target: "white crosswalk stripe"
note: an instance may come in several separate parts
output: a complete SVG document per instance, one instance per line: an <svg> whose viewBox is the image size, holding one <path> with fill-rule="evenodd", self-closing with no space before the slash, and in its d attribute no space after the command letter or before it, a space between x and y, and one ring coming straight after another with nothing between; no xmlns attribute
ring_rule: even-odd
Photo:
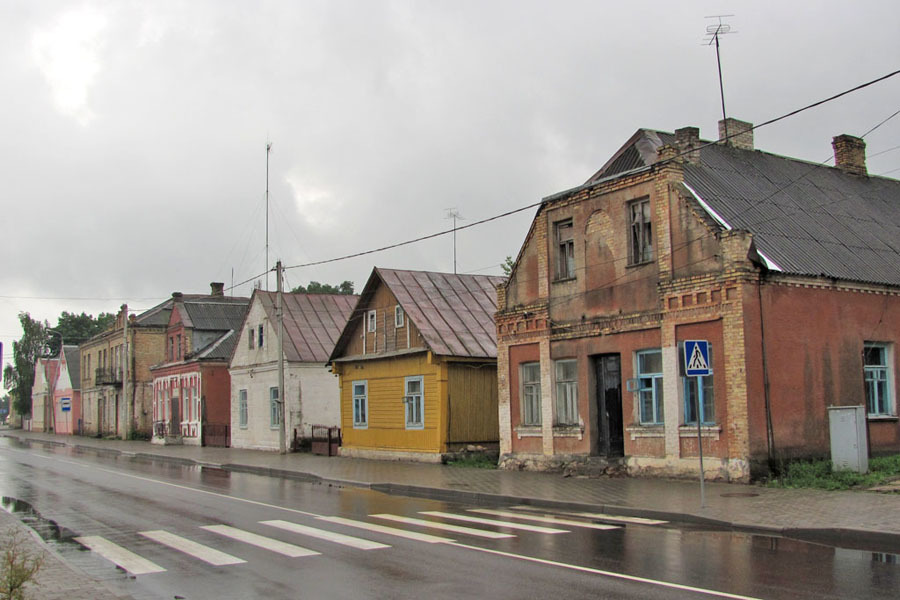
<svg viewBox="0 0 900 600"><path fill-rule="evenodd" d="M167 571L166 569L100 536L82 536L73 538L79 543L107 559L133 575L140 575Z"/></svg>
<svg viewBox="0 0 900 600"><path fill-rule="evenodd" d="M371 550L376 549L389 548L389 545L364 539L324 530L306 526L291 522L282 520L260 521L261 524L278 528L287 531L315 538L330 541L339 544L363 550Z"/></svg>
<svg viewBox="0 0 900 600"><path fill-rule="evenodd" d="M617 525L600 524L561 518L550 516L545 516L490 509L468 509L472 512L508 518L513 518L560 525L595 529L602 530L620 529L622 527Z"/></svg>
<svg viewBox="0 0 900 600"><path fill-rule="evenodd" d="M394 521L424 527L431 528L492 539L500 539L514 537L514 535L459 526L439 522L388 514L372 514L371 517Z"/></svg>
<svg viewBox="0 0 900 600"><path fill-rule="evenodd" d="M317 519L324 521L362 529L402 538L430 543L441 543L454 542L455 540L448 538L394 528L371 523L333 516L321 516Z"/></svg>
<svg viewBox="0 0 900 600"><path fill-rule="evenodd" d="M211 525L209 526L201 526L202 529L209 531L249 544L287 556L294 558L308 556L319 555L320 553L298 546L229 526L225 525Z"/></svg>
<svg viewBox="0 0 900 600"><path fill-rule="evenodd" d="M558 514L618 522L648 525L659 525L668 523L668 521L647 518L635 517L619 516L600 513L571 511L552 511ZM536 507L525 505L512 506L512 508L518 510L527 510L545 512L550 512Z"/></svg>
<svg viewBox="0 0 900 600"><path fill-rule="evenodd" d="M568 533L568 530L559 529L533 525L475 517L466 515L461 515L437 511L422 511L420 514L464 521L469 522L522 530L548 534L555 534Z"/></svg>
<svg viewBox="0 0 900 600"><path fill-rule="evenodd" d="M221 566L245 563L246 561L226 553L163 530L138 532L142 536L216 566Z"/></svg>

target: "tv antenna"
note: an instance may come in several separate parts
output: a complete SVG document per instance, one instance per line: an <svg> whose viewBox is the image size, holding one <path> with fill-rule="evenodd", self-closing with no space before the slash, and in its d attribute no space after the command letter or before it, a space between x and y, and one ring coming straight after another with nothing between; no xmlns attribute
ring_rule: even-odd
<svg viewBox="0 0 900 600"><path fill-rule="evenodd" d="M454 274L457 274L456 245L456 224L457 220L464 220L464 217L461 216L457 208L453 207L454 208L446 208L445 219L452 219L453 223L453 258Z"/></svg>
<svg viewBox="0 0 900 600"><path fill-rule="evenodd" d="M266 207L266 230L265 253L265 263L266 283L265 290L268 291L269 273L269 207L269 157L271 153L272 144L267 138L266 149L267 153L266 160L266 189L265 193Z"/></svg>
<svg viewBox="0 0 900 600"><path fill-rule="evenodd" d="M731 26L723 22L723 18L735 16L732 14L727 15L718 15L706 16L707 19L717 19L716 23L711 24L706 27L706 35L709 39L704 39L707 45L711 45L715 44L717 61L723 122L725 139L728 138L727 118L726 114L720 52L720 45L719 40L720 36L738 32L731 29Z"/></svg>

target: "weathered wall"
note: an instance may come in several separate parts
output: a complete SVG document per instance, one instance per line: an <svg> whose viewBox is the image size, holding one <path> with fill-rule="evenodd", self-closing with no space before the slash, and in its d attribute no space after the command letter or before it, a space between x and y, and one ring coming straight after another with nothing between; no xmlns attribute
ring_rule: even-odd
<svg viewBox="0 0 900 600"><path fill-rule="evenodd" d="M451 362L447 364L449 401L448 416L448 443L473 443L488 442L495 443L499 440L498 433L497 370L496 363L457 363Z"/></svg>

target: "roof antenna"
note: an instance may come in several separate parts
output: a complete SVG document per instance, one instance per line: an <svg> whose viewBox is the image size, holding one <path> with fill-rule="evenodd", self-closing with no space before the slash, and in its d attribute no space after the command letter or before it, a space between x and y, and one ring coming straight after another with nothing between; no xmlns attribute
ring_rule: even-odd
<svg viewBox="0 0 900 600"><path fill-rule="evenodd" d="M453 254L454 274L457 274L456 245L456 231L457 227L456 225L457 219L462 220L466 220L461 215L459 211L456 207L445 209L446 213L444 219L453 219Z"/></svg>
<svg viewBox="0 0 900 600"><path fill-rule="evenodd" d="M265 290L268 291L269 277L269 262L268 264L269 256L269 156L271 153L272 145L267 136L266 149L267 153L266 160L266 189L265 193L266 207L266 230L265 253L266 283Z"/></svg>
<svg viewBox="0 0 900 600"><path fill-rule="evenodd" d="M732 31L730 26L721 20L726 17L734 17L733 13L728 15L718 15L706 16L707 19L717 19L718 22L711 24L706 27L706 35L709 37L707 45L715 44L718 69L718 75L720 87L720 94L722 110L724 133L724 139L727 140L729 136L726 112L725 108L724 93L719 45L719 37L731 33L737 33L737 31Z"/></svg>

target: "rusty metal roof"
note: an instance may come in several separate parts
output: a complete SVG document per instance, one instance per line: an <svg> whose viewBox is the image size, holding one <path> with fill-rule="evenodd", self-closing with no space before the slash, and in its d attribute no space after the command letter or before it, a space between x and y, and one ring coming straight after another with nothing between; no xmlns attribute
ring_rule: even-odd
<svg viewBox="0 0 900 600"><path fill-rule="evenodd" d="M358 295L323 294L283 293L284 303L285 360L298 362L326 363L358 300ZM272 323L276 322L275 304L277 293L258 290L254 293L259 296L261 302Z"/></svg>
<svg viewBox="0 0 900 600"><path fill-rule="evenodd" d="M249 299L242 297L213 296L187 300L183 302L184 312L182 319L186 327L200 330L217 331L225 331L240 328L249 305Z"/></svg>
<svg viewBox="0 0 900 600"><path fill-rule="evenodd" d="M794 274L887 285L900 285L900 181L884 177L850 175L837 168L755 150L743 150L719 144L701 147L699 164L684 164L684 181L702 202L698 208L714 217L721 228L746 230L753 234L755 246L771 270ZM629 169L650 166L654 161L654 152L661 144L674 144L674 134L640 129L588 183L623 173Z"/></svg>
<svg viewBox="0 0 900 600"><path fill-rule="evenodd" d="M353 318L346 328L331 357L336 359L351 334L350 330L365 312L377 286L381 284L387 286L409 319L419 331L428 349L438 355L477 358L497 358L495 315L496 309L496 287L506 281L506 277L385 269L376 267L363 290Z"/></svg>

